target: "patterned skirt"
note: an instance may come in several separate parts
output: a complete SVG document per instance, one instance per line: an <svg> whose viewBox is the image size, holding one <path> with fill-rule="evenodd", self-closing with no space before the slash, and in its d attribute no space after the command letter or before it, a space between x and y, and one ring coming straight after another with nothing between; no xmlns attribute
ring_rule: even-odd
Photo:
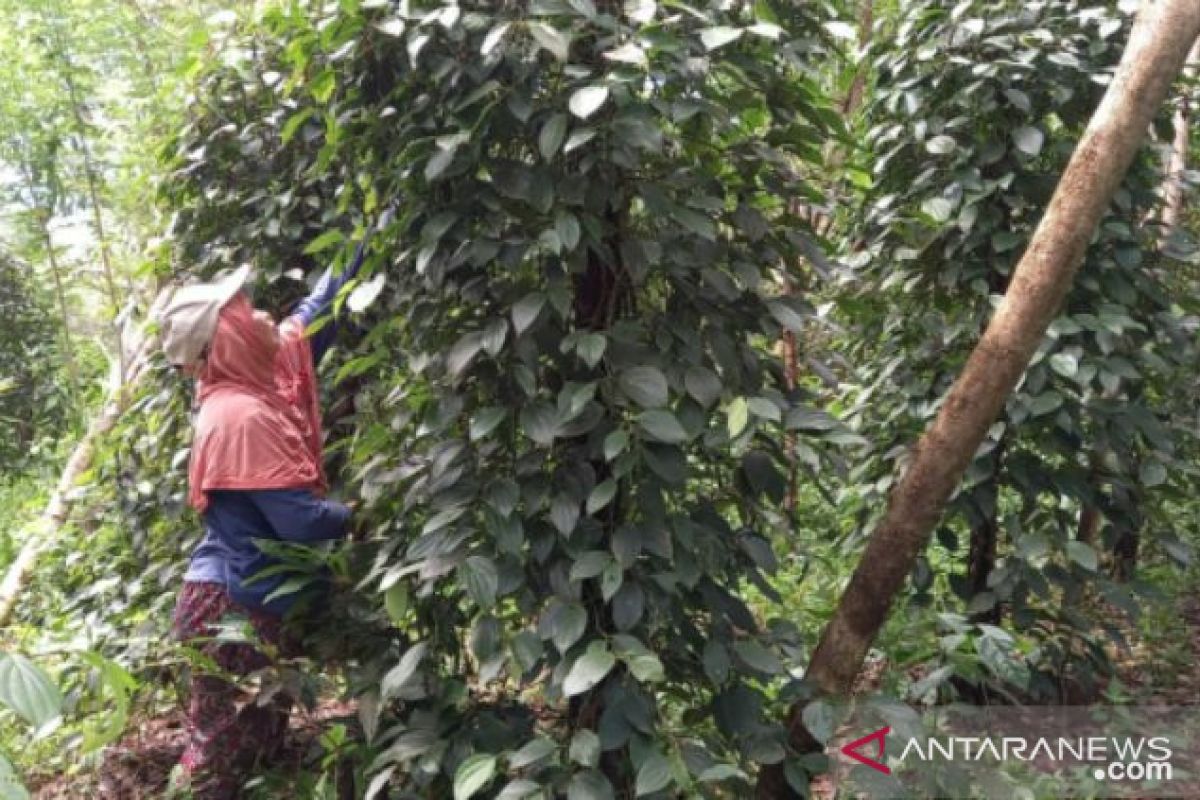
<svg viewBox="0 0 1200 800"><path fill-rule="evenodd" d="M281 691L265 706L229 680L193 668L186 722L187 743L180 762L188 786L197 800L225 800L233 798L253 767L273 757L284 741L291 702ZM229 675L244 676L273 663L265 653L248 643L204 641L217 634L215 625L232 612L249 619L259 639L281 648L284 644L280 617L264 612L251 610L233 602L221 583L186 581L179 595L173 617L173 632L176 638L192 645Z"/></svg>

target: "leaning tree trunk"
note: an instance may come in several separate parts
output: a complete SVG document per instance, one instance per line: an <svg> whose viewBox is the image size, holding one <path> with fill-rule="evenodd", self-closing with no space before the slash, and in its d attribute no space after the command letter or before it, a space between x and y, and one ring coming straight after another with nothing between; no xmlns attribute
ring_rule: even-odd
<svg viewBox="0 0 1200 800"><path fill-rule="evenodd" d="M24 543L14 562L10 565L0 585L0 627L6 625L43 549L65 525L72 506L71 493L80 476L90 468L96 446L103 436L110 432L126 408L136 386L148 370L155 337L142 333L129 349L132 354L127 367L115 372L117 379L111 382L104 404L73 451L45 508L36 521L26 529ZM151 312L151 319L161 301L166 298L164 293ZM121 348L125 343L118 341Z"/></svg>
<svg viewBox="0 0 1200 800"><path fill-rule="evenodd" d="M1142 142L1147 129L1200 32L1200 3L1195 0L1144 0L1116 74L1073 155L1028 248L1016 269L1005 298L943 403L937 417L915 447L908 468L890 496L886 513L872 535L811 660L805 680L827 695L847 695L878 632L976 450L1023 373L1065 297L1095 229ZM756 796L763 799L800 797L787 784L780 764L762 771ZM793 748L809 750L814 742L802 723L802 703L789 710L788 727Z"/></svg>

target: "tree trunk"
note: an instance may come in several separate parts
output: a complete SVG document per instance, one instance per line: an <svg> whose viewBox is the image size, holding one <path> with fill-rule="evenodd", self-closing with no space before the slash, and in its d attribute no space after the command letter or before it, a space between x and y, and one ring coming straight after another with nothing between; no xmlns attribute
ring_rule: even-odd
<svg viewBox="0 0 1200 800"><path fill-rule="evenodd" d="M128 372L122 371L123 381L111 386L104 404L73 451L62 473L58 484L41 515L26 531L22 548L0 583L0 628L6 625L25 585L30 577L44 544L51 540L66 524L72 505L71 493L78 478L88 470L98 441L112 429L125 409L137 384L146 373L156 338L144 334L133 349L135 354ZM167 298L164 292L148 316L152 319L159 304Z"/></svg>
<svg viewBox="0 0 1200 800"><path fill-rule="evenodd" d="M74 345L70 332L70 317L66 302L65 292L49 226L53 211L53 204L48 208L42 208L38 201L38 195L34 180L34 169L27 161L21 161L20 171L29 195L29 202L46 249L47 259L51 270L61 321L61 332L64 351L63 357L67 365L72 404L78 412L81 397L78 368L74 355Z"/></svg>
<svg viewBox="0 0 1200 800"><path fill-rule="evenodd" d="M70 331L70 317L66 303L65 292L51 234L44 216L39 221L55 288L55 292L61 319L61 331L64 350L63 357L67 366L72 402L77 412L81 409L80 378L74 355L74 345Z"/></svg>
<svg viewBox="0 0 1200 800"><path fill-rule="evenodd" d="M1168 155L1164 178L1163 206L1161 219L1162 229L1159 245L1161 250L1178 226L1184 210L1184 173L1187 168L1187 157L1189 146L1190 105L1188 95L1191 87L1185 87L1184 94L1180 96L1174 116L1174 138L1172 147ZM1189 55L1185 74L1188 78L1193 76L1200 61L1200 39L1196 40Z"/></svg>
<svg viewBox="0 0 1200 800"><path fill-rule="evenodd" d="M109 244L103 222L99 194L97 173L88 142L88 130L79 93L72 73L74 68L62 37L56 35L57 55L62 72L62 78L67 88L84 168L95 229L106 289L114 318L114 337L118 342L118 356L122 375L126 370L124 356L120 351L120 331L115 322L115 318L120 311L121 304L109 251ZM128 293L133 294L133 285L127 285Z"/></svg>
<svg viewBox="0 0 1200 800"><path fill-rule="evenodd" d="M1097 544L1097 538L1102 520L1099 506L1101 498L1101 466L1103 459L1102 453L1095 449L1089 456L1090 466L1086 484L1094 494L1093 498L1084 502L1081 507L1076 537L1077 540L1094 546Z"/></svg>
<svg viewBox="0 0 1200 800"><path fill-rule="evenodd" d="M980 489L984 494L979 505L980 518L971 525L971 535L967 563L967 583L969 603L988 591L988 578L995 566L998 546L998 482L993 480ZM998 624L1000 617L1000 607L998 602L994 602L990 608L973 613L970 618L974 622Z"/></svg>
<svg viewBox="0 0 1200 800"><path fill-rule="evenodd" d="M860 62L857 66L854 77L846 97L842 105L843 116L849 116L855 113L861 105L865 95L867 75L866 62ZM860 49L865 49L871 41L874 22L873 5L873 0L862 0L860 8L858 39Z"/></svg>
<svg viewBox="0 0 1200 800"><path fill-rule="evenodd" d="M1093 233L1144 138L1147 129L1200 32L1200 4L1194 0L1144 0L1116 74L1071 159L1028 248L1017 267L1003 301L928 430L915 447L906 472L892 492L884 518L876 528L812 658L804 679L826 695L847 695L877 633L976 450L1023 373L1067 293ZM758 798L791 798L800 796L787 786L780 764L762 770ZM790 709L788 723L793 748L802 749L812 744L797 703Z"/></svg>

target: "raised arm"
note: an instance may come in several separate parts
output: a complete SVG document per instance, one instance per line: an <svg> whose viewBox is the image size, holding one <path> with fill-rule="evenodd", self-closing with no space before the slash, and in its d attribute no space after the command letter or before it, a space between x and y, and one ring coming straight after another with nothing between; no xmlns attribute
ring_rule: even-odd
<svg viewBox="0 0 1200 800"><path fill-rule="evenodd" d="M310 294L297 307L292 316L298 318L302 323L302 327L306 328L319 319L326 313L333 300L347 283L357 275L363 263L371 235L370 230L357 248L350 265L335 276L331 267L327 268ZM336 335L336 320L332 319L309 338L314 364L318 364ZM381 230L387 227L394 216L394 208L387 208L376 224L376 228Z"/></svg>
<svg viewBox="0 0 1200 800"><path fill-rule="evenodd" d="M358 274L365 257L366 239L357 248L350 265L335 276L331 267L327 268L310 294L300 302L293 314L306 328L327 312L333 300L345 284ZM318 364L336 336L336 320L331 320L310 337L310 343L314 364Z"/></svg>

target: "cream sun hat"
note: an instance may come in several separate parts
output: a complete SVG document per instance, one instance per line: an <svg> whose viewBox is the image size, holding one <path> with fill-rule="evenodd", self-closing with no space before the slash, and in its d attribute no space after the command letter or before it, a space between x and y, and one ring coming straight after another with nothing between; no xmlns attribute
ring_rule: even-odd
<svg viewBox="0 0 1200 800"><path fill-rule="evenodd" d="M175 290L158 316L163 351L169 362L176 367L188 367L199 361L215 332L220 311L246 283L251 273L250 265L243 265L214 281L183 286Z"/></svg>

